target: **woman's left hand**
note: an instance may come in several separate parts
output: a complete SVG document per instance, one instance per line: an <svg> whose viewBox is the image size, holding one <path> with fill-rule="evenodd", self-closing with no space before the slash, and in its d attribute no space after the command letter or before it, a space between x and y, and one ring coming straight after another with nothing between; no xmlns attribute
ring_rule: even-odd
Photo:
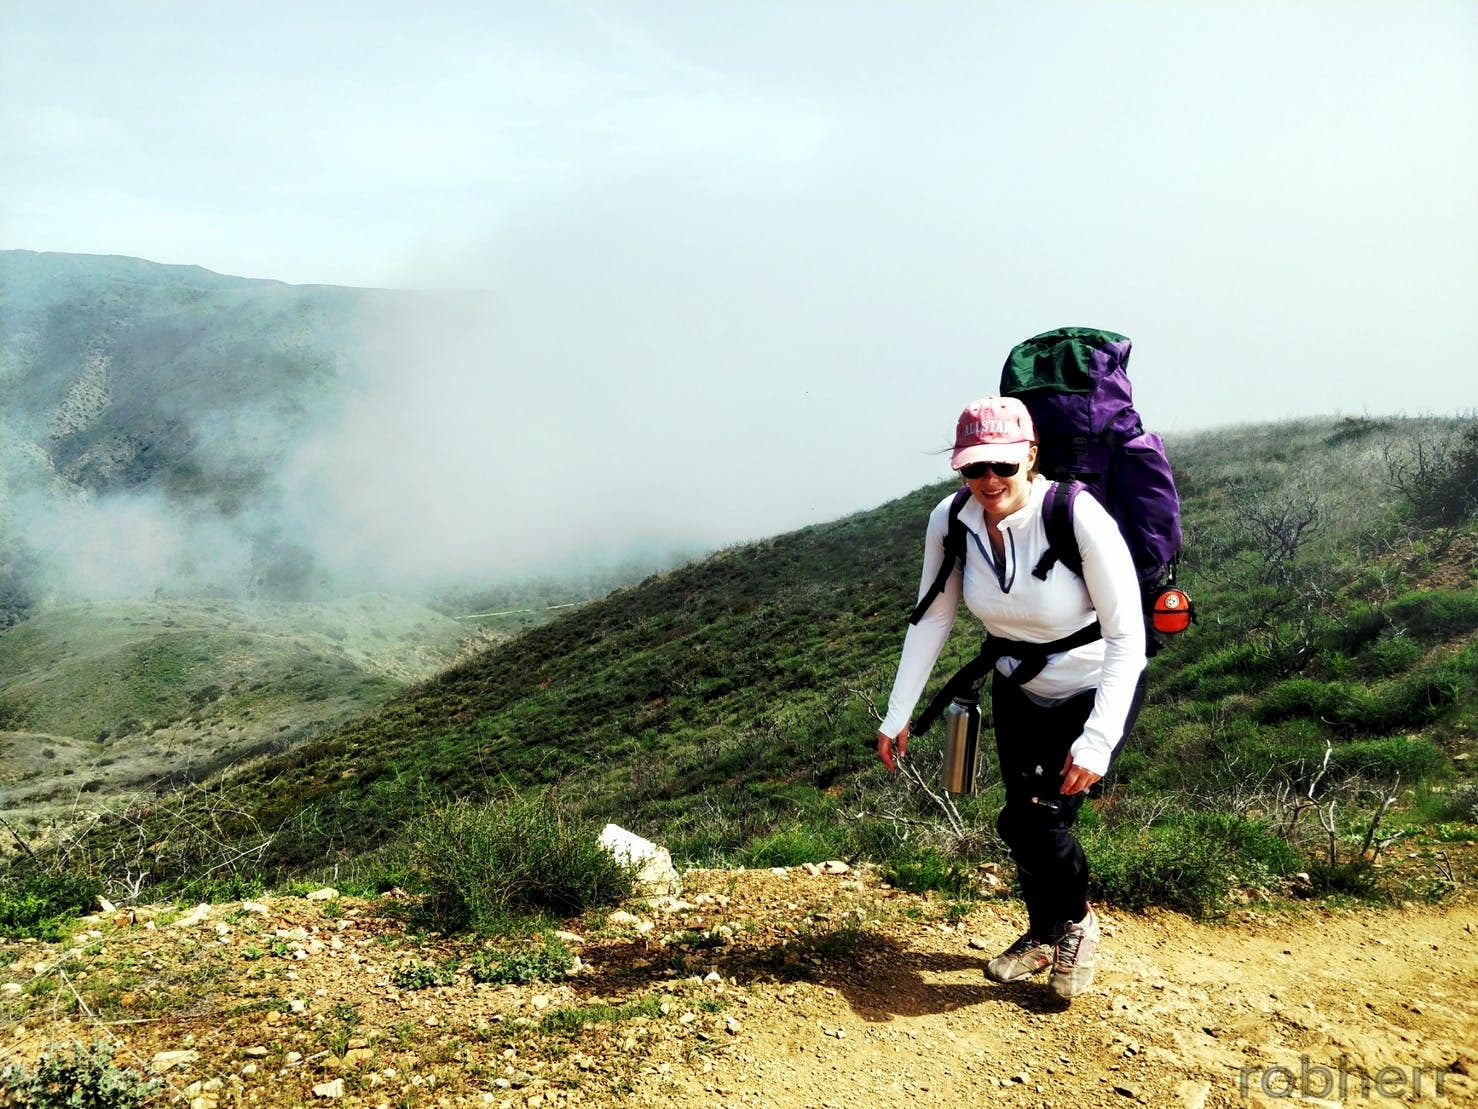
<svg viewBox="0 0 1478 1109"><path fill-rule="evenodd" d="M1065 796L1075 794L1089 788L1100 779L1100 775L1075 764L1071 753L1069 753L1064 764L1061 774L1063 778L1063 782L1060 788L1060 793Z"/></svg>

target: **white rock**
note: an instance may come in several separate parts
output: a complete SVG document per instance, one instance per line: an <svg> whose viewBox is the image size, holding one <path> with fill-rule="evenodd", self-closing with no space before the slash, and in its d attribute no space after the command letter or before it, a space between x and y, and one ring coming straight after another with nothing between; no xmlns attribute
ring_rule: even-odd
<svg viewBox="0 0 1478 1109"><path fill-rule="evenodd" d="M636 883L648 895L677 895L681 888L681 880L672 862L669 851L614 824L607 824L597 842L620 862L637 867Z"/></svg>
<svg viewBox="0 0 1478 1109"><path fill-rule="evenodd" d="M271 910L267 905L260 902L250 901L243 901L240 906L243 911L250 912L259 915L270 915Z"/></svg>
<svg viewBox="0 0 1478 1109"><path fill-rule="evenodd" d="M196 925L207 919L210 909L210 904L202 903L186 915L173 922L170 926L176 928Z"/></svg>
<svg viewBox="0 0 1478 1109"><path fill-rule="evenodd" d="M340 1078L313 1086L313 1092L315 1096L329 1099L343 1097L345 1091L344 1080Z"/></svg>
<svg viewBox="0 0 1478 1109"><path fill-rule="evenodd" d="M313 901L331 901L336 899L340 896L339 891L331 887L325 887L311 892L306 895L307 899Z"/></svg>
<svg viewBox="0 0 1478 1109"><path fill-rule="evenodd" d="M151 1060L151 1070L157 1073L194 1062L199 1058L199 1052L194 1050L177 1050L156 1053Z"/></svg>
<svg viewBox="0 0 1478 1109"><path fill-rule="evenodd" d="M823 864L823 868L826 873L830 875L843 875L851 872L851 866L843 860L830 860Z"/></svg>

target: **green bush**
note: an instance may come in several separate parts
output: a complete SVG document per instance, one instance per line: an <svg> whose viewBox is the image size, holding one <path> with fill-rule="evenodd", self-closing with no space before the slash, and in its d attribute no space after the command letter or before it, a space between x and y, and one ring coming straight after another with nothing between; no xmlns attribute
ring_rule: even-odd
<svg viewBox="0 0 1478 1109"><path fill-rule="evenodd" d="M1443 754L1430 743L1422 739L1390 738L1356 741L1336 745L1331 753L1330 766L1332 771L1386 780L1392 780L1399 774L1404 782L1415 783L1439 771L1446 763Z"/></svg>
<svg viewBox="0 0 1478 1109"><path fill-rule="evenodd" d="M9 876L0 878L0 938L26 938L54 941L64 937L63 925L78 916L93 910L104 891L103 881L91 876L65 873L45 873L17 877Z"/></svg>
<svg viewBox="0 0 1478 1109"><path fill-rule="evenodd" d="M1083 827L1080 835L1090 862L1090 895L1131 910L1158 904L1203 918L1222 911L1233 888L1259 885L1273 876L1293 872L1301 862L1296 851L1262 824L1223 812L1201 812L1175 817L1152 827Z"/></svg>
<svg viewBox="0 0 1478 1109"><path fill-rule="evenodd" d="M1427 590L1404 595L1389 605L1386 610L1392 621L1402 626L1412 635L1428 643L1435 643L1459 636L1478 627L1478 591Z"/></svg>
<svg viewBox="0 0 1478 1109"><path fill-rule="evenodd" d="M1362 859L1332 862L1316 859L1309 862L1307 869L1314 892L1323 895L1340 895L1366 900L1387 900L1387 896L1381 888L1376 870L1371 863Z"/></svg>
<svg viewBox="0 0 1478 1109"><path fill-rule="evenodd" d="M769 867L796 866L808 862L817 863L847 855L848 849L846 828L834 824L806 823L776 830L753 841L738 852L738 861L746 867Z"/></svg>
<svg viewBox="0 0 1478 1109"><path fill-rule="evenodd" d="M437 986L451 985L455 980L455 972L449 967L417 960L413 960L397 968L391 976L391 982L397 988L405 990L417 990Z"/></svg>
<svg viewBox="0 0 1478 1109"><path fill-rule="evenodd" d="M551 935L545 935L543 946L533 949L523 949L490 953L481 956L470 965L469 972L474 981L481 983L504 984L524 984L542 981L557 981L568 977L574 962L574 957L562 941Z"/></svg>
<svg viewBox="0 0 1478 1109"><path fill-rule="evenodd" d="M3 1102L31 1109L129 1109L144 1105L163 1083L159 1080L147 1080L136 1070L114 1065L111 1048L99 1041L88 1048L74 1042L68 1052L48 1052L36 1061L34 1069L15 1063L0 1070L0 1092L8 1091L13 1100Z"/></svg>
<svg viewBox="0 0 1478 1109"><path fill-rule="evenodd" d="M406 835L408 868L418 887L426 893L431 924L442 930L495 931L505 926L509 917L547 913L575 916L593 906L616 904L631 894L635 874L598 844L594 829L567 818L557 803L547 797L510 793L486 802L455 801L436 808L417 820Z"/></svg>
<svg viewBox="0 0 1478 1109"><path fill-rule="evenodd" d="M959 898L972 896L977 892L971 877L969 864L961 860L948 857L931 847L926 847L903 857L896 857L887 863L884 869L885 880L897 888L915 893L937 891L950 897Z"/></svg>

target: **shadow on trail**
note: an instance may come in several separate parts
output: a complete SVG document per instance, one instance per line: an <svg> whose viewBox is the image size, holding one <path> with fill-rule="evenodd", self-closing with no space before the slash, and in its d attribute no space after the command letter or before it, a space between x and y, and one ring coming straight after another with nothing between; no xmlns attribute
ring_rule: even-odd
<svg viewBox="0 0 1478 1109"><path fill-rule="evenodd" d="M894 938L867 931L839 930L767 944L751 945L740 941L730 946L693 951L636 941L604 947L595 970L581 977L582 985L603 994L625 994L655 988L692 975L702 976L713 970L745 987L768 984L780 986L803 982L838 991L862 1019L873 1023L988 1006L1010 1006L1032 1013L1059 1013L1068 1007L1047 990L1045 975L1024 983L1000 984L985 978L986 955L913 951Z"/></svg>
<svg viewBox="0 0 1478 1109"><path fill-rule="evenodd" d="M1069 1006L1047 990L1045 975L1027 982L1007 984L996 983L985 976L986 956L982 955L912 951L890 939L875 936L866 957L834 975L823 972L817 976L818 983L838 989L859 1016L870 1022L886 1022L898 1017L916 1017L987 1006L1012 1006L1031 1013L1059 1013Z"/></svg>

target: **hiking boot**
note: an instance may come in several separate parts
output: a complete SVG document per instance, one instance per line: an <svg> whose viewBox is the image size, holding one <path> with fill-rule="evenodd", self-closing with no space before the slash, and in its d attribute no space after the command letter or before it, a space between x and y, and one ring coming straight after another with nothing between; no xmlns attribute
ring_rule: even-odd
<svg viewBox="0 0 1478 1109"><path fill-rule="evenodd" d="M1088 990L1093 981L1096 951L1101 938L1100 927L1091 906L1081 922L1069 924L1056 945L1049 985L1055 995L1067 1001Z"/></svg>
<svg viewBox="0 0 1478 1109"><path fill-rule="evenodd" d="M986 975L993 980L1004 983L1020 981L1030 977L1049 966L1053 959L1053 948L1051 944L1040 942L1029 932L1019 937L1013 944L998 956L987 963Z"/></svg>

